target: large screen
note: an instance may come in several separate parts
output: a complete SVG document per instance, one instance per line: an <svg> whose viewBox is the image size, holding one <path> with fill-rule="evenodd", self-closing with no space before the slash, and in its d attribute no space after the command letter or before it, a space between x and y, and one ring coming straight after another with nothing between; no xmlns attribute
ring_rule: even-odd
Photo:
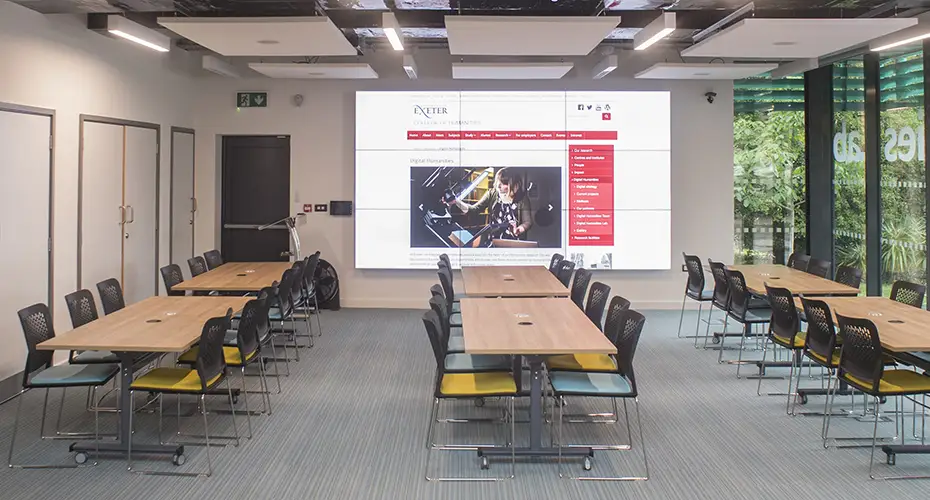
<svg viewBox="0 0 930 500"><path fill-rule="evenodd" d="M556 251L587 269L670 269L670 94L662 91L560 92L356 92L355 262L358 269L433 269L441 253L448 254L454 266L485 265L546 265Z"/></svg>

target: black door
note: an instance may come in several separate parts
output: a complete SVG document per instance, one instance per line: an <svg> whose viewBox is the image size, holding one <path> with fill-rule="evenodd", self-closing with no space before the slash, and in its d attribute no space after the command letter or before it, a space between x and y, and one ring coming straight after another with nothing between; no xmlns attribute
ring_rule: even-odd
<svg viewBox="0 0 930 500"><path fill-rule="evenodd" d="M290 237L285 225L281 224L259 231L259 227L290 216L290 149L288 136L224 136L223 141L222 164L222 219L221 248L224 260L234 262L287 261L290 248Z"/></svg>

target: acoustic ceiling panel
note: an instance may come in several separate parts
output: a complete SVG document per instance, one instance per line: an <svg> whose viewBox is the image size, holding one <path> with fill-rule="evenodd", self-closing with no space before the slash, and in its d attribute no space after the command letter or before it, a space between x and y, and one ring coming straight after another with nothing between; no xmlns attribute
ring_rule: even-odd
<svg viewBox="0 0 930 500"><path fill-rule="evenodd" d="M326 63L314 64L292 63L250 63L248 67L271 78L282 79L377 79L378 75L369 64L361 63Z"/></svg>
<svg viewBox="0 0 930 500"><path fill-rule="evenodd" d="M208 49L226 56L337 56L356 55L357 51L345 37L342 32L327 16L314 17L258 18L158 18L158 24Z"/></svg>
<svg viewBox="0 0 930 500"><path fill-rule="evenodd" d="M452 55L545 56L585 56L607 37L618 25L620 18L616 16L583 17L489 16L445 16L445 24L448 35L449 49Z"/></svg>
<svg viewBox="0 0 930 500"><path fill-rule="evenodd" d="M560 79L573 68L573 63L452 63L453 79L493 79L519 80L542 79Z"/></svg>
<svg viewBox="0 0 930 500"><path fill-rule="evenodd" d="M643 79L678 79L687 80L691 79L706 80L734 80L752 77L776 68L778 64L737 64L729 63L725 64L687 63L658 63L636 74L634 78Z"/></svg>

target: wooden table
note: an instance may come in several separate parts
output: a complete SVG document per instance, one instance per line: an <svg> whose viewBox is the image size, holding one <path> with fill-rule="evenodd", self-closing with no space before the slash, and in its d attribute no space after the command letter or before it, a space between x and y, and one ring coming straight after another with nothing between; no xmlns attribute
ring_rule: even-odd
<svg viewBox="0 0 930 500"><path fill-rule="evenodd" d="M542 371L543 355L578 353L616 354L616 348L579 308L567 298L466 298L460 300L465 349L467 354L506 354L523 356L530 366L530 442L528 447L518 448L515 452L517 456L529 457L558 456L560 449L542 446ZM591 456L591 448L562 448L562 456ZM478 455L510 455L511 450L503 448L479 448ZM522 390L522 369L520 363L516 363L514 372L518 390Z"/></svg>
<svg viewBox="0 0 930 500"><path fill-rule="evenodd" d="M462 268L465 296L482 297L569 297L569 290L546 267L540 266L467 266Z"/></svg>
<svg viewBox="0 0 930 500"><path fill-rule="evenodd" d="M151 297L39 344L38 350L108 350L114 352L120 359L120 385L119 406L122 410L120 414L119 439L115 442L79 442L71 445L71 452L93 453L99 445L100 452L125 454L129 442L130 422L130 387L132 382L134 362L139 353L156 352L180 352L186 350L199 340L205 322L212 317L222 316L231 308L235 312L240 311L249 299L244 297ZM133 444L133 450L143 454L161 454L176 455L183 454L183 445L141 445Z"/></svg>
<svg viewBox="0 0 930 500"><path fill-rule="evenodd" d="M760 265L734 265L728 266L728 270L740 271L744 276L748 288L754 293L761 295L766 295L765 284L788 289L795 295L858 295L859 289L782 265L772 264L762 264Z"/></svg>
<svg viewBox="0 0 930 500"><path fill-rule="evenodd" d="M271 285L275 280L280 280L283 273L293 265L291 262L229 262L172 287L172 291L215 291L238 292L254 292Z"/></svg>

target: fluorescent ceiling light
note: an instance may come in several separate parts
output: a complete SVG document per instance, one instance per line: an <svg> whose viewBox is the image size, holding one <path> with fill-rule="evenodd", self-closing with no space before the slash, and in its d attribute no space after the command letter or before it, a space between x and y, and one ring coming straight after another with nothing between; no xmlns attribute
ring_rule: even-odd
<svg viewBox="0 0 930 500"><path fill-rule="evenodd" d="M119 15L110 15L107 19L107 31L111 34L133 42L159 52L166 52L170 51L171 41L169 37L131 21Z"/></svg>
<svg viewBox="0 0 930 500"><path fill-rule="evenodd" d="M819 60L816 58L807 58L781 64L775 69L771 71L770 76L771 79L778 79L797 74L802 73L816 69L819 67Z"/></svg>
<svg viewBox="0 0 930 500"><path fill-rule="evenodd" d="M399 51L405 50L401 40L401 30L396 18L392 12L387 12L382 14L382 28L385 34L394 50Z"/></svg>
<svg viewBox="0 0 930 500"><path fill-rule="evenodd" d="M403 60L403 67L409 79L417 79L417 68L414 59L412 55L404 55Z"/></svg>
<svg viewBox="0 0 930 500"><path fill-rule="evenodd" d="M876 43L870 44L870 50L874 52L880 52L886 50L913 43L925 39L930 38L930 32L926 26L919 27L924 32L915 34L913 31L907 30L901 30L904 31L909 31L905 38L901 38L900 35L894 37L895 39L884 38Z"/></svg>
<svg viewBox="0 0 930 500"><path fill-rule="evenodd" d="M600 79L612 72L618 67L618 57L615 55L608 55L601 60L593 69L592 78L595 79Z"/></svg>
<svg viewBox="0 0 930 500"><path fill-rule="evenodd" d="M653 21L634 36L634 50L644 50L671 34L676 28L676 14L672 12L665 12Z"/></svg>
<svg viewBox="0 0 930 500"><path fill-rule="evenodd" d="M204 55L202 58L202 68L207 71L223 76L235 78L240 78L241 76L234 66L227 62L217 57L210 55Z"/></svg>

